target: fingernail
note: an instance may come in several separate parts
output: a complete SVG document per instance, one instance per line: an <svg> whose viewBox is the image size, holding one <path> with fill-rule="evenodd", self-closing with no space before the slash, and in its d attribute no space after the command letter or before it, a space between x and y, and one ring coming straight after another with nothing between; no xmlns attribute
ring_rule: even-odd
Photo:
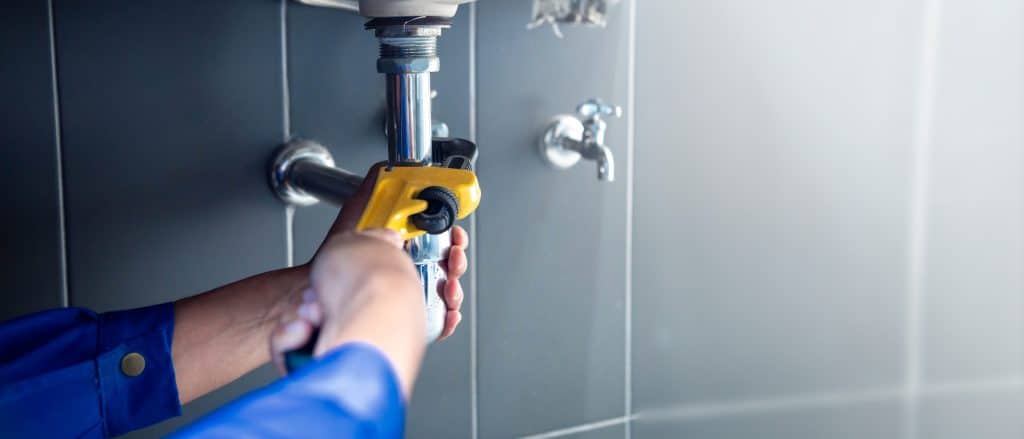
<svg viewBox="0 0 1024 439"><path fill-rule="evenodd" d="M289 341L296 342L303 337L305 330L305 324L301 321L297 320L288 323L285 328L285 336Z"/></svg>
<svg viewBox="0 0 1024 439"><path fill-rule="evenodd" d="M314 324L319 322L320 318L320 313L319 304L316 302L307 302L300 305L297 311L298 315L302 318Z"/></svg>

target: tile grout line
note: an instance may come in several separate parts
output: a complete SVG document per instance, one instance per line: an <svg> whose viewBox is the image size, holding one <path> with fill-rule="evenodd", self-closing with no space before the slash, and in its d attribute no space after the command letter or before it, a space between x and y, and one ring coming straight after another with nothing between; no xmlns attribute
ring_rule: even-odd
<svg viewBox="0 0 1024 439"><path fill-rule="evenodd" d="M477 439L479 435L478 336L478 324L479 300L478 287L479 257L477 241L479 236L479 226L476 213L471 218L472 233L470 243L470 249L472 256L473 268L470 273L470 288L472 296L470 323L470 383L471 439ZM469 70L468 74L469 90L469 137L474 143L478 142L477 135L477 68L476 64L477 36L477 9L475 2L469 4L469 42L468 52Z"/></svg>
<svg viewBox="0 0 1024 439"><path fill-rule="evenodd" d="M839 407L859 404L903 400L906 396L906 388L902 386L855 391L797 395L766 399L756 399L701 403L645 411L621 417L608 419L521 437L520 439L550 439L613 426L620 424L628 424L635 420L652 421L708 419L825 407ZM1001 392L1019 392L1024 390L1024 376L1008 376L976 381L964 381L941 383L921 389L918 395L929 396L953 396L972 395Z"/></svg>
<svg viewBox="0 0 1024 439"><path fill-rule="evenodd" d="M289 77L287 39L287 4L289 0L281 0L280 15L280 29L281 31L280 40L282 84L283 124L283 141L286 142L290 139L291 132L290 107L290 90Z"/></svg>
<svg viewBox="0 0 1024 439"><path fill-rule="evenodd" d="M60 108L56 45L55 17L53 0L48 0L49 37L51 62L51 91L53 95L53 102L55 145L57 191L57 203L59 223L58 239L60 248L59 268L61 276L61 306L68 308L71 304L71 298L68 278L69 274L68 260L67 229L65 202L65 188L62 132L62 124L60 116Z"/></svg>
<svg viewBox="0 0 1024 439"><path fill-rule="evenodd" d="M280 13L280 41L282 89L282 126L283 132L282 143L286 143L290 140L291 134L290 105L290 87L288 71L287 29L287 6L288 0L281 0ZM293 268L295 255L294 248L294 224L295 206L287 205L284 212L286 265Z"/></svg>
<svg viewBox="0 0 1024 439"><path fill-rule="evenodd" d="M294 224L295 206L287 205L285 208L285 240L286 262L287 267L294 267Z"/></svg>
<svg viewBox="0 0 1024 439"><path fill-rule="evenodd" d="M627 131L626 158L627 165L626 174L626 202L625 259L624 332L624 354L625 358L624 367L624 416L626 420L624 439L631 439L631 428L630 417L632 413L632 289L633 223L634 215L633 200L634 196L635 152L635 125L636 103L635 87L636 65L636 49L637 0L630 0L628 9L629 23L627 49L627 102L626 127Z"/></svg>
<svg viewBox="0 0 1024 439"><path fill-rule="evenodd" d="M621 416L623 417L612 418L565 428L527 436L521 436L520 439L549 439L601 429L627 423L629 422L631 416Z"/></svg>
<svg viewBox="0 0 1024 439"><path fill-rule="evenodd" d="M903 439L918 439L919 398L924 355L922 343L924 331L923 310L925 295L929 191L930 179L929 172L930 164L931 130L934 102L939 31L941 20L941 0L930 0L925 3L921 40L921 53L918 82L919 86L916 91L915 114L911 143L911 165L908 262L905 347L905 391L903 397L904 416L903 421Z"/></svg>

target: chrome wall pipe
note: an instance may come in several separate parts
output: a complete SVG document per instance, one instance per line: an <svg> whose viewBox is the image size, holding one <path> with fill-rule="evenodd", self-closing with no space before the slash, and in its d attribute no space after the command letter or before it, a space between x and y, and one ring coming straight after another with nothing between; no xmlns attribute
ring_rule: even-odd
<svg viewBox="0 0 1024 439"><path fill-rule="evenodd" d="M334 159L326 148L313 141L302 139L294 139L281 147L273 159L270 178L271 186L280 199L290 205L299 206L307 206L322 201L338 206L343 205L357 190L364 177L335 166Z"/></svg>

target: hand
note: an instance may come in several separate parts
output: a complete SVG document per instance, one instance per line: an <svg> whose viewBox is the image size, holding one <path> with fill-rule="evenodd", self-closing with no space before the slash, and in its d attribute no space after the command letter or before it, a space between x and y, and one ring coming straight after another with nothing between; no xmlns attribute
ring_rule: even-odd
<svg viewBox="0 0 1024 439"><path fill-rule="evenodd" d="M292 298L291 312L286 312L271 337L271 354L279 370L284 374L283 353L304 346L315 329L323 324L324 311L315 286ZM326 257L329 249L344 246L352 237L360 234L353 231L372 192L381 164L377 164L368 171L367 177L355 195L348 200L337 218L324 242L314 258L312 274L315 283L318 267L334 265L320 260L334 260L347 271L355 272L374 269L373 265L360 268L334 257ZM445 323L440 339L450 336L463 318L460 311L464 294L459 278L467 272L468 264L465 252L468 242L468 235L462 227L455 226L450 233L452 241L448 257L442 263L447 273L447 281L439 288L448 308ZM374 237L401 246L396 233L383 230L362 232L368 236ZM341 244L331 244L336 240Z"/></svg>
<svg viewBox="0 0 1024 439"><path fill-rule="evenodd" d="M315 327L319 327L319 334L313 354L316 358L343 344L357 341L376 346L390 361L408 397L424 351L425 314L419 278L398 234L392 230L375 229L360 232L350 231L332 236L324 244L311 265L309 288L300 295L301 304L283 316L279 326L271 334L271 352L275 365L284 374L283 353L303 346L311 336Z"/></svg>
<svg viewBox="0 0 1024 439"><path fill-rule="evenodd" d="M451 230L451 245L448 256L442 263L446 271L446 281L441 287L441 295L447 306L447 310L444 328L438 340L442 340L452 335L462 319L461 309L464 299L464 291L461 284L460 279L468 270L468 261L465 252L469 244L469 235L461 226L456 225ZM385 163L377 163L369 169L363 182L358 190L344 205L328 233L325 243L334 235L354 230L372 193L378 173ZM322 251L324 244L322 244L318 254Z"/></svg>

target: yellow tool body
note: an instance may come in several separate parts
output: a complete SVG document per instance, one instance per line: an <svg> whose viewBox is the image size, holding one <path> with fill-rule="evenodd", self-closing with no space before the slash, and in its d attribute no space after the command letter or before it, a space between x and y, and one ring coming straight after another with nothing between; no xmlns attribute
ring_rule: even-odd
<svg viewBox="0 0 1024 439"><path fill-rule="evenodd" d="M456 218L461 220L473 213L479 205L482 195L478 180L474 172L470 170L430 166L396 166L391 168L381 167L373 191L356 229L387 228L397 231L405 241L428 233L417 227L411 219L415 215L422 213L428 208L428 202L417 198L423 190L432 187L444 188L456 197L458 203Z"/></svg>

